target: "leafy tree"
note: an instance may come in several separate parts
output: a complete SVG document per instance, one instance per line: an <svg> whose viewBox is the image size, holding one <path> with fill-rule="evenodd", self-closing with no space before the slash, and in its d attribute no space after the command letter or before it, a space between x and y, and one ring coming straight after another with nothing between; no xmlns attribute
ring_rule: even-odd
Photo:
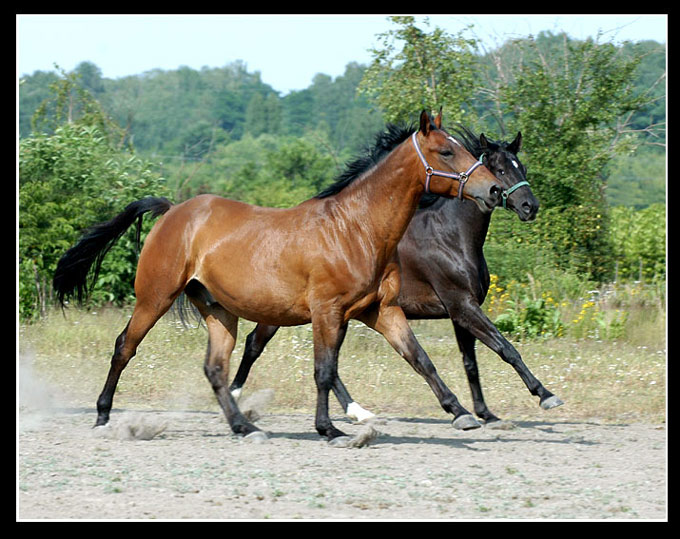
<svg viewBox="0 0 680 539"><path fill-rule="evenodd" d="M465 102L471 98L474 85L474 69L475 61L474 50L476 40L463 37L464 31L452 36L438 27L428 34L416 26L414 16L395 16L390 18L398 27L377 36L383 47L372 49L373 59L359 87L360 91L374 98L382 110L387 121L405 121L412 119L414 112L423 109L434 110L441 106L445 107L447 122L461 121L465 116ZM401 42L401 49L396 45L395 41Z"/></svg>
<svg viewBox="0 0 680 539"><path fill-rule="evenodd" d="M631 150L638 142L629 132L627 122L632 113L646 105L646 97L634 91L635 71L640 61L639 57L621 55L614 45L593 40L574 41L563 35L542 34L536 39L531 38L515 42L514 54L521 54L521 60L511 72L506 72L493 94L504 114L499 119L506 132L521 131L523 135L524 161L528 168L532 189L542 203L538 219L542 225L540 235L550 245L561 267L569 267L598 279L611 275L613 264L608 237L608 209L605 196L606 168L612 157ZM502 62L496 62L496 69L503 68Z"/></svg>
<svg viewBox="0 0 680 539"><path fill-rule="evenodd" d="M45 310L51 296L50 282L57 263L64 252L76 242L81 232L88 227L111 218L114 212L133 200L152 194L163 194L162 182L148 163L139 158L111 147L96 127L77 124L67 124L57 128L54 134L33 136L21 141L19 155L19 250L20 272L20 314L26 317L34 316ZM131 296L136 262L134 248L128 243L115 246L120 250L107 259L100 277L100 283L107 283L105 294L100 290L94 294L97 300L121 301Z"/></svg>
<svg viewBox="0 0 680 539"><path fill-rule="evenodd" d="M599 44L592 40L572 41L565 37L562 53L549 56L542 54L538 41L528 40L523 45L536 52L538 59L520 64L515 73L515 81L501 89L501 101L508 110L508 124L522 130L525 147L531 149L532 174L539 197L545 207L562 206L597 202L601 198L603 185L601 173L612 156L629 149L634 141L625 135L618 121L628 112L639 109L645 103L641 97L634 95L632 81L639 59L625 59L620 56L616 47L611 44Z"/></svg>
<svg viewBox="0 0 680 539"><path fill-rule="evenodd" d="M293 91L282 98L283 134L301 136L304 132L305 128L309 125L310 111L313 106L314 98L310 88L299 91Z"/></svg>
<svg viewBox="0 0 680 539"><path fill-rule="evenodd" d="M633 153L614 157L606 169L607 181L606 195L610 206L625 206L640 209L661 201L665 201L666 195L666 154L664 149L644 144Z"/></svg>
<svg viewBox="0 0 680 539"><path fill-rule="evenodd" d="M240 168L226 176L217 192L224 196L257 205L275 207L290 207L310 198L320 191L324 185L330 182L334 171L333 158L324 151L323 144L317 141L324 138L323 133L318 133L316 137L278 139L275 147L268 143L271 137L267 135L249 141L254 151L247 152L248 157L242 152L240 158L242 164ZM245 140L240 144L242 148Z"/></svg>
<svg viewBox="0 0 680 539"><path fill-rule="evenodd" d="M105 92L105 88L101 69L92 62L85 61L78 64L74 70L80 86L96 99Z"/></svg>
<svg viewBox="0 0 680 539"><path fill-rule="evenodd" d="M447 122L463 120L454 104L473 103L476 110L488 110L504 136L521 131L523 135L523 161L528 165L532 189L541 201L540 228L533 227L533 242L541 244L540 253L550 252L559 265L598 279L610 275L613 267L608 235L608 209L605 196L606 168L613 156L629 151L639 143L630 130L631 115L649 103L649 96L634 87L636 69L641 61L641 55L625 54L611 43L600 43L595 40L573 41L563 34L556 36L546 33L507 44L486 62L487 86L474 92L472 78L473 66L480 72L483 65L471 54L475 41L448 36L438 29L428 34L417 28L412 17L392 17L399 28L381 35L383 48L373 51L374 59L359 87L374 97L390 119L402 118L424 105L429 109L443 103L449 113L453 102L453 119L447 112ZM503 245L503 251L514 252L526 233L509 239L498 227L508 219L493 219L489 237L491 244ZM391 41L395 38L403 41L403 48L397 52ZM468 114L465 123L474 124L479 120Z"/></svg>
<svg viewBox="0 0 680 539"><path fill-rule="evenodd" d="M282 109L280 101L273 93L266 96L258 93L251 98L246 109L245 124L245 132L256 137L264 133L277 134L281 133L282 113Z"/></svg>
<svg viewBox="0 0 680 539"><path fill-rule="evenodd" d="M29 136L32 130L31 120L35 113L42 103L52 95L51 87L59 81L59 75L54 72L37 71L32 74L22 78L19 82L19 133L21 137Z"/></svg>
<svg viewBox="0 0 680 539"><path fill-rule="evenodd" d="M627 43L622 46L621 53L627 56L639 58L640 62L632 82L636 93L643 96L647 99L647 104L633 113L629 121L631 128L642 134L645 144L665 147L666 105L666 46L653 41L643 41L636 43Z"/></svg>
<svg viewBox="0 0 680 539"><path fill-rule="evenodd" d="M222 129L215 124L205 120L200 120L195 123L184 131L182 136L174 139L173 143L166 146L166 150L177 154L183 160L199 160L209 154L217 145L228 143L229 139L229 135Z"/></svg>
<svg viewBox="0 0 680 539"><path fill-rule="evenodd" d="M61 76L49 84L47 96L36 109L31 119L31 127L33 132L52 132L59 126L76 122L80 124L95 127L99 130L100 135L106 137L108 144L121 146L124 139L124 133L96 99L82 85L80 81L81 75L76 72L67 73L62 69L55 65ZM85 64L80 64L81 68Z"/></svg>

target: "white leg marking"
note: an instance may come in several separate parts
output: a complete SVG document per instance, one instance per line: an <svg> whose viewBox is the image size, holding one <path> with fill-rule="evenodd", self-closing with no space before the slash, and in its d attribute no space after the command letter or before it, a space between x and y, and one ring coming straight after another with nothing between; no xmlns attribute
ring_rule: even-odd
<svg viewBox="0 0 680 539"><path fill-rule="evenodd" d="M368 419L375 417L376 415L362 408L357 402L352 402L348 405L346 414L349 418L358 422L362 422Z"/></svg>

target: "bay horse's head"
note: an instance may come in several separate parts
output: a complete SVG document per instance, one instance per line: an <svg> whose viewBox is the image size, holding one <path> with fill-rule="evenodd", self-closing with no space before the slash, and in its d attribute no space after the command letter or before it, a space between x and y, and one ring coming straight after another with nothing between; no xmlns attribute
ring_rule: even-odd
<svg viewBox="0 0 680 539"><path fill-rule="evenodd" d="M495 206L500 205L502 188L498 180L481 162L476 160L457 140L441 128L442 115L440 111L436 118L432 119L426 111L421 112L419 130L412 135L413 144L425 170L421 173L425 191L448 198L466 198L474 201L483 212L491 212Z"/></svg>
<svg viewBox="0 0 680 539"><path fill-rule="evenodd" d="M530 221L535 219L539 207L539 203L530 188L526 176L526 167L522 164L517 155L521 148L522 136L520 131L511 143L503 142L494 142L487 139L483 133L479 136L479 147L485 155L484 163L495 176L499 179L503 186L503 190L501 194L503 207L514 211L522 221Z"/></svg>

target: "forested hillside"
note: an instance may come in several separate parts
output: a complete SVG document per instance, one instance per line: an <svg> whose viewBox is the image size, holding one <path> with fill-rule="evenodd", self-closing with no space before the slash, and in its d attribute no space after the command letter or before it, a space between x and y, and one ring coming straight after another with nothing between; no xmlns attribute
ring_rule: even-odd
<svg viewBox="0 0 680 539"><path fill-rule="evenodd" d="M183 186L182 196L189 196L232 180L234 164L208 174L195 172L195 163L203 162L202 168L214 159L224 165L221 154L258 153L258 137L269 135L265 146L277 147L291 139L313 134L319 150L330 157L336 170L363 147L385 123L380 108L366 96L357 92L367 66L349 63L344 74L334 79L322 73L318 74L309 88L282 96L272 87L262 82L258 72L251 73L241 61L226 63L224 67L196 70L186 67L171 71L156 70L115 80L103 78L100 69L90 62L82 62L74 71L80 83L124 131L125 142L133 145L137 153L163 163L165 174L171 185ZM664 149L655 144L664 142L665 100L659 99L642 109L634 112L628 121L630 130L638 130L649 143L632 154L616 158L608 169L608 194L612 203L640 207L664 200ZM653 41L623 47L620 54L640 54L642 58L635 72L634 87L640 94L653 87L653 95L664 96L665 82L656 83L665 72L665 48ZM20 137L29 136L32 130L31 119L40 105L50 98L50 85L58 82L61 76L56 70L51 72L36 72L22 78L20 90ZM472 109L463 121L495 138L506 136L484 96L493 81L480 79L477 86L465 99ZM479 65L488 69L495 61L516 62L512 55L518 46L509 42L496 51L475 57ZM557 55L563 35L541 34L538 41L550 42ZM228 151L227 146L241 141L238 151Z"/></svg>

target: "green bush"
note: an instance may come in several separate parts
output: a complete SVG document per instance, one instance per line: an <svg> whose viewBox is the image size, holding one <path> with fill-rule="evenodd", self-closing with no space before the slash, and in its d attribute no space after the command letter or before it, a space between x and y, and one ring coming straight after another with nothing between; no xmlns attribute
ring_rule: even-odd
<svg viewBox="0 0 680 539"><path fill-rule="evenodd" d="M514 278L524 280L527 273L538 274L559 270L578 275L589 280L605 281L613 274L614 264L609 245L607 216L602 210L582 205L578 206L541 209L535 221L529 223L519 221L514 213L495 211L491 222L484 249L488 264L493 272L505 279Z"/></svg>
<svg viewBox="0 0 680 539"><path fill-rule="evenodd" d="M77 124L67 124L57 128L52 135L40 134L21 140L19 151L19 308L21 318L31 318L43 312L51 297L51 281L58 261L65 251L76 243L81 233L92 225L109 220L128 203L148 195L161 195L165 194L162 178L152 170L151 165L132 154L114 149L97 127ZM97 293L94 299L122 302L132 294L132 281L136 267L135 250L132 245L122 242L117 251L106 260L100 278L100 284L105 285L106 294Z"/></svg>
<svg viewBox="0 0 680 539"><path fill-rule="evenodd" d="M638 280L651 280L655 278L664 278L666 271L666 209L665 204L654 204L644 209L638 210L620 206L611 209L611 237L613 256L618 265L616 274L620 278Z"/></svg>
<svg viewBox="0 0 680 539"><path fill-rule="evenodd" d="M512 339L525 340L549 337L570 337L578 339L615 340L623 338L630 339L633 334L646 332L642 324L657 331L657 319L665 313L665 287L663 283L602 284L581 279L566 272L555 271L535 276L527 273L525 282L520 282L515 279L504 280L495 274L491 273L489 291L483 307L487 315L502 333Z"/></svg>

